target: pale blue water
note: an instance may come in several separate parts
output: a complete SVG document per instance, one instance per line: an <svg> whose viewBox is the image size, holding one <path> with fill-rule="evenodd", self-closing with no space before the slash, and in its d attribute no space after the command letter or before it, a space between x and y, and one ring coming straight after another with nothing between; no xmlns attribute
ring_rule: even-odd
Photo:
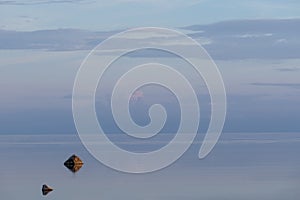
<svg viewBox="0 0 300 200"><path fill-rule="evenodd" d="M223 133L221 139L211 154L202 161L196 157L201 144L197 141L182 158L168 168L153 173L137 175L118 172L106 167L90 155L84 148L76 134L72 135L0 135L0 154L1 158L0 173L0 188L1 200L71 199L76 200L116 199L135 200L195 199L224 200L251 200L255 199L264 200L296 200L300 198L300 133ZM74 153L81 157L85 164L77 174L73 174L63 166L63 162ZM137 145L137 151L158 144L137 144L124 141L120 141L116 138L117 143L129 147ZM55 190L44 198L41 194L41 187L45 182Z"/></svg>

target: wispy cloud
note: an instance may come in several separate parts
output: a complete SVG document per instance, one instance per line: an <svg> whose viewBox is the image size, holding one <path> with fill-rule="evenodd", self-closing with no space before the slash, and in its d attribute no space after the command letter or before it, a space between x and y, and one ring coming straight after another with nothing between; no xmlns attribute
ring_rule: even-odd
<svg viewBox="0 0 300 200"><path fill-rule="evenodd" d="M300 71L300 67L289 67L285 68L279 68L275 69L278 71L285 72L293 72Z"/></svg>
<svg viewBox="0 0 300 200"><path fill-rule="evenodd" d="M84 3L95 2L91 0L0 0L0 5L31 5L44 4L48 4L65 3Z"/></svg>
<svg viewBox="0 0 300 200"><path fill-rule="evenodd" d="M273 35L272 33L266 33L262 34L245 34L235 36L238 38L254 38L265 37L269 37Z"/></svg>
<svg viewBox="0 0 300 200"><path fill-rule="evenodd" d="M71 29L59 29L55 30L46 30L27 32L10 31L0 30L0 49L42 49L55 51L72 50L78 50L91 49L109 36L115 33L114 31L110 32L93 32L81 30Z"/></svg>
<svg viewBox="0 0 300 200"><path fill-rule="evenodd" d="M251 85L259 86L274 87L285 87L295 89L300 89L300 83L251 83Z"/></svg>
<svg viewBox="0 0 300 200"><path fill-rule="evenodd" d="M300 46L300 39L299 35L300 29L300 19L259 19L255 20L239 20L225 21L217 23L205 25L196 25L184 27L184 29L195 31L188 35L194 38L207 38L213 42L205 46L214 59L250 59L248 58L271 59L299 58Z"/></svg>

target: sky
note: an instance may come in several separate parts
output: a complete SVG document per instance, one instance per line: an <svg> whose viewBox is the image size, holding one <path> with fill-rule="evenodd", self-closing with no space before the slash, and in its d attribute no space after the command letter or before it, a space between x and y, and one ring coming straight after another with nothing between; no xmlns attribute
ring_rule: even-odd
<svg viewBox="0 0 300 200"><path fill-rule="evenodd" d="M7 200L22 199L41 199L40 188L44 182L55 188L47 199L165 199L225 199L285 199L294 200L299 197L300 175L299 171L300 91L300 2L295 0L247 0L243 1L231 0L226 1L216 0L114 0L0 0L0 155L2 160L0 168L0 197ZM97 45L117 33L132 28L149 26L174 29L185 34L202 45L220 71L226 92L227 110L224 127L219 141L213 150L205 159L199 160L197 156L209 124L213 105L204 78L197 74L188 62L167 52L150 49L134 51L113 62L97 86L95 102L96 117L109 139L125 150L136 152L151 152L167 144L178 130L181 118L180 103L170 89L156 85L148 85L136 89L127 103L133 122L140 126L147 126L151 121L148 111L151 106L159 104L164 106L167 118L159 134L148 141L126 136L114 119L110 105L113 87L125 72L140 64L154 62L171 66L187 78L195 92L200 108L200 119L198 133L192 145L180 159L165 169L146 174L136 175L119 172L107 167L93 157L80 141L74 122L72 110L72 97L75 78L84 60ZM146 43L149 39L151 45L157 44L167 48L178 48L190 54L192 58L197 60L190 45L171 35L158 33L147 35L139 34L117 39L116 45L96 56L110 58L122 51L123 44ZM82 169L75 175L63 168L63 161L75 152L85 163ZM83 110L89 96L76 96L82 104ZM179 81L166 76L174 83L183 88ZM187 105L188 111L194 111L193 105ZM98 66L102 66L100 61L91 60ZM136 78L146 79L151 73ZM118 98L117 105L125 105ZM190 102L190 96L185 96L186 102ZM191 123L194 119L188 118L186 123Z"/></svg>
<svg viewBox="0 0 300 200"><path fill-rule="evenodd" d="M224 132L258 132L262 131L275 132L287 131L296 133L299 129L299 79L300 67L299 60L300 44L299 36L300 19L262 19L260 20L246 20L224 21L212 24L187 26L178 30L185 32L203 46L214 60L218 67L223 78L227 96L227 115ZM55 29L53 30L41 30L28 32L1 30L0 36L1 59L2 63L0 76L2 97L0 106L2 111L0 118L3 123L0 129L1 134L13 134L66 133L76 133L72 115L72 92L76 74L83 60L94 47L109 36L114 34L118 31L90 31L74 29ZM120 61L119 65L124 67L133 64L157 61L170 65L185 65L178 60L160 52L140 51ZM147 98L140 98L136 108L138 115L133 112L134 118L143 124L147 124L147 113L145 108L151 104L160 102L160 97L153 101L153 97L160 96L159 92L153 95L144 92ZM109 107L106 101L108 95L106 86L110 87L110 79L115 76L120 76L124 70L118 69L107 76L109 84L105 84L104 92L98 92L98 114L104 109ZM208 95L201 78L193 77L191 82L197 86L197 92L204 97L204 105L209 105ZM202 115L204 122L209 121L209 106L204 106ZM177 104L171 99L169 110L174 110ZM113 131L111 119L107 129ZM194 73L189 70L183 70L189 76ZM166 46L173 46L170 42L166 42ZM169 116L174 116L171 112ZM19 126L14 126L17 122Z"/></svg>
<svg viewBox="0 0 300 200"><path fill-rule="evenodd" d="M188 1L180 0L176 0L171 3L167 0L117 0L113 1L103 0L100 1L90 0L4 0L0 2L1 7L0 28L8 30L18 30L25 31L47 29L70 28L92 30L111 30L143 26L160 26L172 28L197 24L207 24L226 20L245 19L268 19L295 18L299 17L299 2L295 0L290 0L286 1L282 0L256 0L252 1L248 0L242 1L228 0L230 1L210 0L192 0Z"/></svg>

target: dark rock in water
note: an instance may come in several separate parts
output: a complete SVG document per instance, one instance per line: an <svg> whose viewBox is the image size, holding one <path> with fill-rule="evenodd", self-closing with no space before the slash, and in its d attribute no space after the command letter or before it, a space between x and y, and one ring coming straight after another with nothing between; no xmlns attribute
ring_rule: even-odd
<svg viewBox="0 0 300 200"><path fill-rule="evenodd" d="M81 159L77 156L75 154L73 155L69 158L69 159L64 162L64 166L68 168L68 169L74 173L75 173L80 170L80 169L83 165L83 163Z"/></svg>
<svg viewBox="0 0 300 200"><path fill-rule="evenodd" d="M53 192L53 189L45 184L42 186L42 193L44 196L51 192L52 190Z"/></svg>

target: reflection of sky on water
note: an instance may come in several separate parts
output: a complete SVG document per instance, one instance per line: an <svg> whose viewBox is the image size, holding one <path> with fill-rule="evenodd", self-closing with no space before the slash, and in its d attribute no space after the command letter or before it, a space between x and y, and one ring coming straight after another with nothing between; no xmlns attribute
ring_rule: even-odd
<svg viewBox="0 0 300 200"><path fill-rule="evenodd" d="M221 199L225 196L231 199L295 199L300 196L300 175L299 171L300 163L299 155L300 145L300 138L298 133L224 133L216 147L210 155L202 161L197 159L200 142L196 141L186 154L178 161L166 169L153 173L142 175L136 175L120 173L106 167L93 158L82 146L77 136L73 135L44 135L0 136L0 143L1 167L0 178L1 186L0 191L2 199L29 199L33 200L41 198L40 187L45 182L56 189L46 199L168 199ZM77 174L73 174L64 167L63 162L73 153L78 154L85 162L84 166ZM121 145L134 145L128 141L114 139ZM141 144L133 143L138 146L146 146ZM150 146L157 144L146 144ZM199 136L198 140L203 137Z"/></svg>

